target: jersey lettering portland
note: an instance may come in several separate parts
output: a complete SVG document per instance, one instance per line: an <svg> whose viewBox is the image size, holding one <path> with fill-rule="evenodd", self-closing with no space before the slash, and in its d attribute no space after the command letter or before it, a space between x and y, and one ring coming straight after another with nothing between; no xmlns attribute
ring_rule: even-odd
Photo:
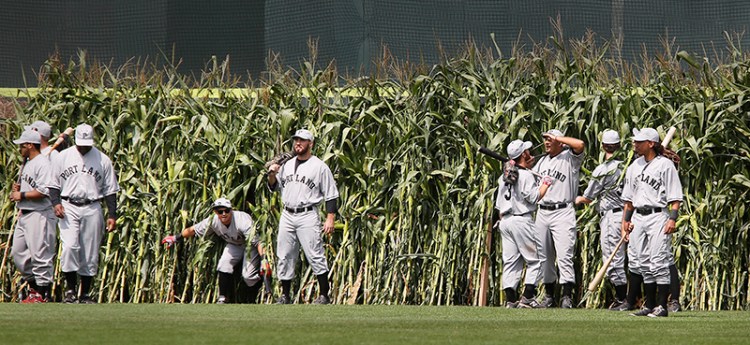
<svg viewBox="0 0 750 345"><path fill-rule="evenodd" d="M86 168L85 164L80 166L80 171L78 165L71 166L62 171L59 176L64 180L66 180L73 175L79 173L83 174L87 174L94 177L96 182L100 182L102 176L100 172L95 170L91 167Z"/></svg>
<svg viewBox="0 0 750 345"><path fill-rule="evenodd" d="M316 183L311 178L307 178L306 176L295 173L290 175L286 176L281 180L282 188L286 187L289 183L297 183L306 185L311 191L316 187Z"/></svg>

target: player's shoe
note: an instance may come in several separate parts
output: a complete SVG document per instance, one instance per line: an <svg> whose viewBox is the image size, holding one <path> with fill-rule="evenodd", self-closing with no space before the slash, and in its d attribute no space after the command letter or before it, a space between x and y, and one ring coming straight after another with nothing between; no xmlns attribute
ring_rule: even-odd
<svg viewBox="0 0 750 345"><path fill-rule="evenodd" d="M527 308L536 309L545 308L544 306L535 299L533 298L527 298L522 296L521 300L518 304L518 308Z"/></svg>
<svg viewBox="0 0 750 345"><path fill-rule="evenodd" d="M292 304L292 302L288 296L282 294L277 300L276 304Z"/></svg>
<svg viewBox="0 0 750 345"><path fill-rule="evenodd" d="M660 305L651 310L653 311L646 316L653 318L660 317L667 317L668 315L668 311Z"/></svg>
<svg viewBox="0 0 750 345"><path fill-rule="evenodd" d="M331 303L329 297L325 295L319 295L313 302L313 304L322 305L326 305Z"/></svg>
<svg viewBox="0 0 750 345"><path fill-rule="evenodd" d="M608 310L613 311L626 311L631 309L631 307L628 301L626 300L616 300L609 306Z"/></svg>
<svg viewBox="0 0 750 345"><path fill-rule="evenodd" d="M47 301L42 295L32 289L29 294L21 303L24 304L46 303Z"/></svg>
<svg viewBox="0 0 750 345"><path fill-rule="evenodd" d="M561 300L561 308L566 309L572 309L573 307L573 301L571 296L563 296Z"/></svg>
<svg viewBox="0 0 750 345"><path fill-rule="evenodd" d="M506 301L505 306L506 309L512 309L519 308L519 303L517 300L516 302Z"/></svg>
<svg viewBox="0 0 750 345"><path fill-rule="evenodd" d="M77 303L77 299L76 294L74 290L68 290L65 292L65 296L63 302L67 304L70 304Z"/></svg>
<svg viewBox="0 0 750 345"><path fill-rule="evenodd" d="M540 304L545 308L551 308L555 307L555 301L553 296L545 295Z"/></svg>
<svg viewBox="0 0 750 345"><path fill-rule="evenodd" d="M228 303L226 297L224 295L220 295L217 300L216 303L217 304L226 304Z"/></svg>
<svg viewBox="0 0 750 345"><path fill-rule="evenodd" d="M637 312L635 312L628 315L632 316L647 316L652 313L652 309L649 308L644 306L644 307Z"/></svg>
<svg viewBox="0 0 750 345"><path fill-rule="evenodd" d="M97 302L91 298L88 294L83 294L85 295L82 295L78 302L80 304L96 304Z"/></svg>
<svg viewBox="0 0 750 345"><path fill-rule="evenodd" d="M669 312L673 313L682 311L682 309L680 303L677 299L673 299L668 302L667 307L668 312Z"/></svg>

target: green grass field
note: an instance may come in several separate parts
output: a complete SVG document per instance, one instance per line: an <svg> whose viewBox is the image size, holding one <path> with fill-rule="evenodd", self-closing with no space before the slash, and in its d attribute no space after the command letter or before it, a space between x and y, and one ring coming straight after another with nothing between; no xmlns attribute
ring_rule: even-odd
<svg viewBox="0 0 750 345"><path fill-rule="evenodd" d="M476 343L588 344L750 344L750 312L684 312L660 319L638 318L604 310L508 310L501 308L394 306L230 305L140 305L132 304L76 305L52 304L38 305L0 304L0 344L102 344L169 343L192 344L339 344L405 343L416 344L441 343L470 344Z"/></svg>

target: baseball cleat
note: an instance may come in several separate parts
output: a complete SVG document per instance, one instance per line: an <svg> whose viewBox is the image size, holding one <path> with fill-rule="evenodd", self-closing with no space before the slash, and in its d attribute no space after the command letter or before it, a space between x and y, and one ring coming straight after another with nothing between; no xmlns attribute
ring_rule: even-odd
<svg viewBox="0 0 750 345"><path fill-rule="evenodd" d="M561 302L561 308L566 309L572 309L573 307L573 301L571 296L563 296Z"/></svg>
<svg viewBox="0 0 750 345"><path fill-rule="evenodd" d="M632 316L648 316L652 311L653 310L649 308L644 306L642 309L637 312L635 312L628 315Z"/></svg>
<svg viewBox="0 0 750 345"><path fill-rule="evenodd" d="M225 296L221 295L217 298L216 304L227 304L227 301Z"/></svg>
<svg viewBox="0 0 750 345"><path fill-rule="evenodd" d="M292 303L289 297L285 295L281 295L278 299L276 303L277 304L292 304Z"/></svg>
<svg viewBox="0 0 750 345"><path fill-rule="evenodd" d="M29 294L21 303L24 304L28 304L45 303L48 301L42 297L42 295L33 290L31 290Z"/></svg>
<svg viewBox="0 0 750 345"><path fill-rule="evenodd" d="M607 310L614 311L626 311L631 309L631 307L627 300L615 300L610 306Z"/></svg>
<svg viewBox="0 0 750 345"><path fill-rule="evenodd" d="M541 305L545 308L551 308L555 307L555 301L553 296L545 295L543 299L542 300Z"/></svg>
<svg viewBox="0 0 750 345"><path fill-rule="evenodd" d="M505 306L506 309L512 309L519 308L519 304L518 300L517 302L506 301Z"/></svg>
<svg viewBox="0 0 750 345"><path fill-rule="evenodd" d="M324 305L330 304L331 303L329 297L325 295L319 295L313 302L313 304Z"/></svg>
<svg viewBox="0 0 750 345"><path fill-rule="evenodd" d="M677 299L673 299L668 302L667 307L668 312L669 312L673 313L682 311L682 309L680 303Z"/></svg>
<svg viewBox="0 0 750 345"><path fill-rule="evenodd" d="M80 304L96 304L97 302L91 298L88 294L84 294L86 295L82 295L78 302Z"/></svg>
<svg viewBox="0 0 750 345"><path fill-rule="evenodd" d="M533 298L530 298L522 297L520 301L519 303L518 301L518 308L526 308L535 309L546 308L541 304L535 299Z"/></svg>
<svg viewBox="0 0 750 345"><path fill-rule="evenodd" d="M668 312L665 308L660 305L655 308L647 316L652 318L661 317L666 317L668 316Z"/></svg>
<svg viewBox="0 0 750 345"><path fill-rule="evenodd" d="M65 292L65 296L63 302L67 304L70 304L77 303L77 298L75 293L74 290L68 290Z"/></svg>

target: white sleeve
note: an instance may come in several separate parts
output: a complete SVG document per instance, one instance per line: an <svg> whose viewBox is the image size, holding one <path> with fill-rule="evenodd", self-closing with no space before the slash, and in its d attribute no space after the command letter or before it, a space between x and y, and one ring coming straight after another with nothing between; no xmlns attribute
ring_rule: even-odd
<svg viewBox="0 0 750 345"><path fill-rule="evenodd" d="M195 234L202 237L209 234L213 233L213 230L210 224L212 217L208 217L198 223L193 225L193 229L195 230Z"/></svg>
<svg viewBox="0 0 750 345"><path fill-rule="evenodd" d="M663 178L665 182L667 202L678 201L682 201L683 197L682 186L676 169L674 165L670 160L666 160L665 166L668 166L665 170Z"/></svg>
<svg viewBox="0 0 750 345"><path fill-rule="evenodd" d="M54 188L60 190L61 188L59 178L61 162L61 158L62 154L57 155L53 156L50 162L50 178L48 181L48 188Z"/></svg>
<svg viewBox="0 0 750 345"><path fill-rule="evenodd" d="M572 149L568 149L570 162L572 167L577 170L581 168L583 161L585 157L585 149L579 154L575 154Z"/></svg>
<svg viewBox="0 0 750 345"><path fill-rule="evenodd" d="M42 166L38 166L38 170L37 175L38 176L36 189L40 193L46 196L49 196L49 189L50 182L52 175L51 169L46 169Z"/></svg>
<svg viewBox="0 0 750 345"><path fill-rule="evenodd" d="M320 180L321 182L319 187L321 192L324 196L324 200L327 201L338 198L339 194L333 175L330 169L326 164L322 164Z"/></svg>
<svg viewBox="0 0 750 345"><path fill-rule="evenodd" d="M595 200L600 194L604 189L604 185L603 181L607 174L602 172L605 170L603 165L601 165L596 168L592 174L591 178L587 187L583 194L584 197L590 200Z"/></svg>
<svg viewBox="0 0 750 345"><path fill-rule="evenodd" d="M105 196L117 193L120 189L117 180L116 174L114 170L112 162L106 155L102 154L103 159L102 160L103 170L104 176L103 180L102 193Z"/></svg>
<svg viewBox="0 0 750 345"><path fill-rule="evenodd" d="M632 202L633 200L633 173L634 169L632 164L627 170L624 180L624 184L623 189L621 194L621 198L623 201Z"/></svg>
<svg viewBox="0 0 750 345"><path fill-rule="evenodd" d="M523 198L528 202L532 204L537 204L539 197L539 190L537 182L535 177L531 174L519 174L519 179L517 182L517 186Z"/></svg>

